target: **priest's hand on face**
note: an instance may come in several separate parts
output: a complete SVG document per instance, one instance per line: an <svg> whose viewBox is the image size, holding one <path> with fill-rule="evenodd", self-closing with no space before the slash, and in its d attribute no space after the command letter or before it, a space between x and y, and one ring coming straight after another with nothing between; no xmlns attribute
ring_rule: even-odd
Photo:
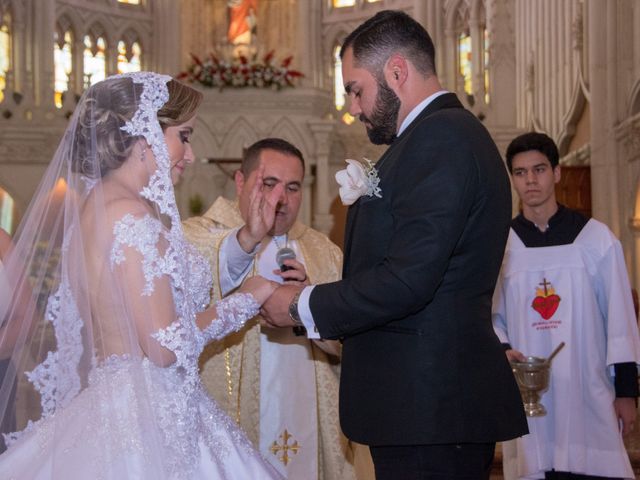
<svg viewBox="0 0 640 480"><path fill-rule="evenodd" d="M621 431L623 436L628 434L634 430L637 413L636 399L631 397L619 397L614 400L614 410L621 426Z"/></svg>
<svg viewBox="0 0 640 480"><path fill-rule="evenodd" d="M284 284L277 288L274 292L263 305L261 309L261 314L267 324L274 327L290 327L295 326L295 323L289 314L289 306L297 293L299 293L304 288L300 285L296 285Z"/></svg>
<svg viewBox="0 0 640 480"><path fill-rule="evenodd" d="M245 225L239 230L237 235L238 241L243 250L248 253L252 252L273 227L275 219L277 205L284 191L284 185L281 183L276 184L270 191L265 187L263 176L265 167L261 163L256 173L257 177L251 188L248 211Z"/></svg>

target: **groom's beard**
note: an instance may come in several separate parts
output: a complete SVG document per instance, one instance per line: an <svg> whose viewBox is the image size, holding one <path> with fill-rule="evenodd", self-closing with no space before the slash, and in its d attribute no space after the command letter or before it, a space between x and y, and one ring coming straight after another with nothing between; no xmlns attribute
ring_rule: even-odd
<svg viewBox="0 0 640 480"><path fill-rule="evenodd" d="M397 129L397 122L399 110L401 103L397 95L388 86L385 80L378 82L378 92L373 111L370 117L360 114L359 119L364 123L370 125L366 127L368 136L371 142L376 145L387 144L391 144L396 137Z"/></svg>

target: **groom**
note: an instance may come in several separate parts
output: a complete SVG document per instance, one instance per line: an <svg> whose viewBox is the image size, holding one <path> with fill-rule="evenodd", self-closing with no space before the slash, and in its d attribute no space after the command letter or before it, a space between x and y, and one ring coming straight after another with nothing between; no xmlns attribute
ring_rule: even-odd
<svg viewBox="0 0 640 480"><path fill-rule="evenodd" d="M344 86L351 100L350 112L364 123L372 143L391 145L376 165L379 197L371 190L352 205L347 216L343 281L309 287L285 286L278 289L263 308L268 321L276 326L305 325L311 338L315 328L321 338L343 340L340 410L341 425L347 437L370 446L377 479L488 479L496 442L528 433L520 395L501 346L491 327L491 301L508 233L511 203L508 177L496 147L483 125L462 106L454 94L442 90L435 72L433 43L425 29L402 11L383 11L366 21L348 36L341 49Z"/></svg>

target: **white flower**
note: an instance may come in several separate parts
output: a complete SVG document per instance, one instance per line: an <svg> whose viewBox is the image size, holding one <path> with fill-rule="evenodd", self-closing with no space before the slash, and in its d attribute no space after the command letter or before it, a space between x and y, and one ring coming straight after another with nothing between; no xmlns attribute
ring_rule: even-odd
<svg viewBox="0 0 640 480"><path fill-rule="evenodd" d="M339 192L343 205L350 205L363 195L380 197L382 199L381 190L378 185L380 181L378 177L377 171L370 160L363 158L365 164L356 160L350 159L346 159L347 165L346 169L338 171L335 176L336 180L340 186Z"/></svg>

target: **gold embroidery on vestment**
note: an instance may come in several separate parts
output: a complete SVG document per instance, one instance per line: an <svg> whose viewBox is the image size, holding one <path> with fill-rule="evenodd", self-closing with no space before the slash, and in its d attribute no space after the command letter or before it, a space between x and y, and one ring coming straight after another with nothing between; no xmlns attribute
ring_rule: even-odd
<svg viewBox="0 0 640 480"><path fill-rule="evenodd" d="M283 440L283 444L278 444L276 439L271 445L270 450L286 467L291 460L291 457L289 456L289 452L292 452L293 454L297 454L301 447L296 440L291 444L288 443L290 439L293 439L293 436L285 429L283 433L278 437ZM282 453L280 457L278 457L278 453Z"/></svg>

